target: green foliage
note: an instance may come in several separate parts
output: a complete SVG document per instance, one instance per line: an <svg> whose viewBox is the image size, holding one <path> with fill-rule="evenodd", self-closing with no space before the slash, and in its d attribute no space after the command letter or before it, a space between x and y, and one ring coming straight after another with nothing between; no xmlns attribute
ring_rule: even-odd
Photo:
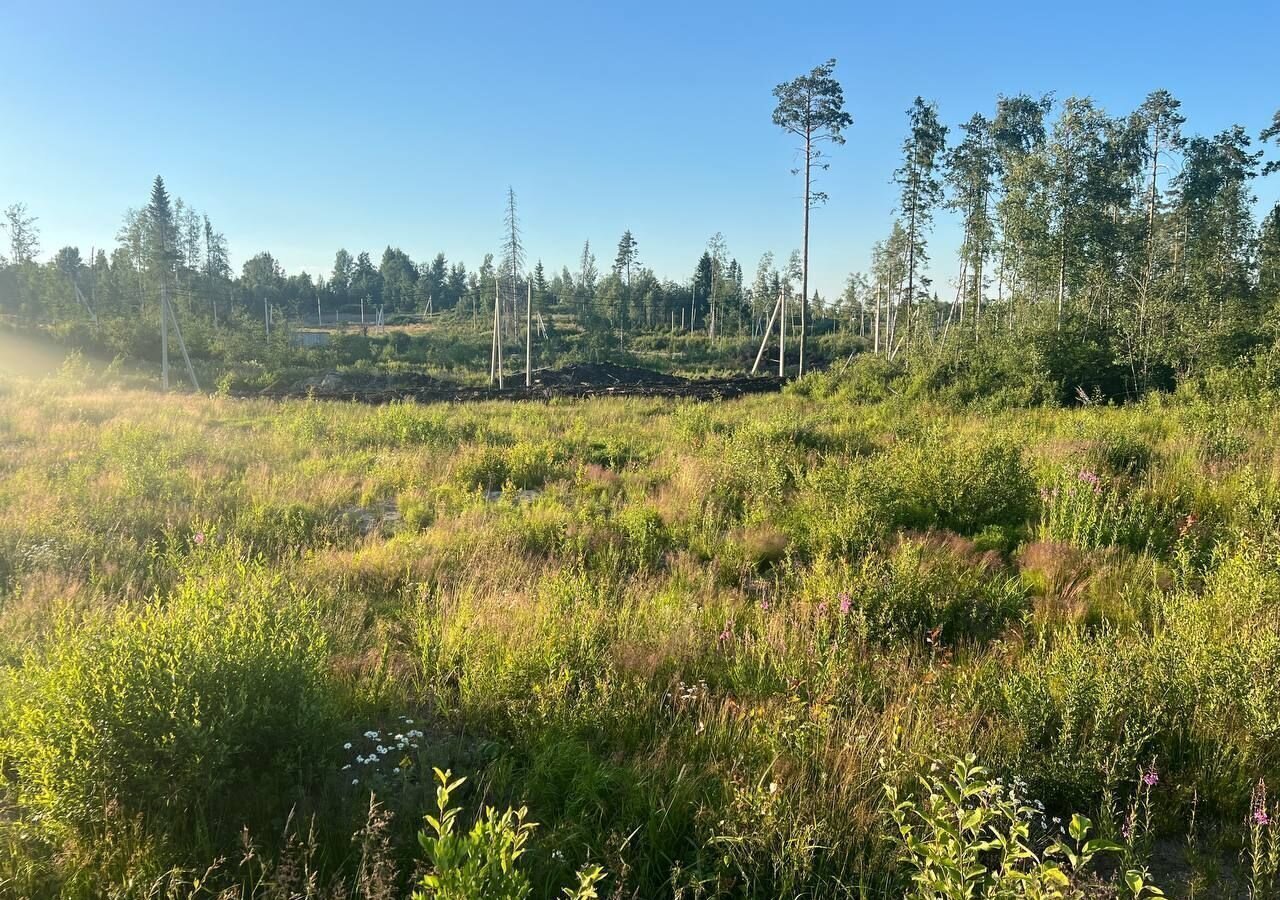
<svg viewBox="0 0 1280 900"><path fill-rule="evenodd" d="M468 831L462 831L457 824L460 808L451 806L452 796L466 779L451 780L451 772L435 769L438 814L425 816L429 830L419 833L419 841L430 867L413 893L414 900L520 900L531 895L532 885L520 862L526 851L526 845L538 824L527 820L527 808L507 809L501 813L487 806ZM576 887L566 888L563 893L567 900L594 900L599 896L596 887L604 878L603 870L596 865L578 871Z"/></svg>
<svg viewBox="0 0 1280 900"><path fill-rule="evenodd" d="M1001 571L998 565L962 548L921 541L903 541L887 557L869 556L849 592L865 620L866 634L876 640L923 639L936 628L934 639L947 643L989 639L999 634L1009 623L1018 621L1030 609L1027 597L1019 579Z"/></svg>
<svg viewBox="0 0 1280 900"><path fill-rule="evenodd" d="M181 834L193 834L203 823L244 815L260 821L278 787L306 777L334 723L334 708L327 680L327 641L314 604L303 596L291 596L280 579L254 563L212 574L199 562L190 564L172 596L144 604L130 605L80 621L65 615L46 645L32 652L22 665L19 691L5 699L3 754L14 772L17 803L45 831L99 827L113 811L145 815Z"/></svg>
<svg viewBox="0 0 1280 900"><path fill-rule="evenodd" d="M919 775L917 791L902 797L895 786L885 785L900 848L899 862L911 884L905 896L910 900L954 900L1016 898L1043 900L1081 900L1092 895L1081 879L1097 855L1122 850L1117 843L1089 836L1093 824L1083 814L1072 815L1066 836L1054 837L1046 830L1043 811L1013 785L992 778L971 756L934 763L928 772ZM1144 883L1141 873L1129 870L1124 877L1133 898L1165 896L1160 890Z"/></svg>
<svg viewBox="0 0 1280 900"><path fill-rule="evenodd" d="M1035 504L1035 483L1023 462L1021 447L998 439L948 438L931 432L919 440L902 442L874 461L872 467L879 503L888 510L893 524L910 529L940 528L971 536L993 525L1013 532L1023 526Z"/></svg>

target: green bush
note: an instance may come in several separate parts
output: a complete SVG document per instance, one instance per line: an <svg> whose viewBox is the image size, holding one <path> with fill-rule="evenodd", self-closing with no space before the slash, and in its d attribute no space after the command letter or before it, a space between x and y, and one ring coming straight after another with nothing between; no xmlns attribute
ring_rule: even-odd
<svg viewBox="0 0 1280 900"><path fill-rule="evenodd" d="M970 536L994 525L1012 532L1026 527L1034 511L1036 494L1035 482L1023 462L1021 448L997 437L970 437L946 439L930 434L918 441L904 442L878 458L871 464L881 507L887 510L895 526L917 529L940 528Z"/></svg>
<svg viewBox="0 0 1280 900"><path fill-rule="evenodd" d="M1054 833L1045 818L1043 805L1020 793L1018 784L1006 786L970 757L948 760L949 768L934 763L928 772L918 776L918 789L901 800L897 788L886 785L899 849L899 863L907 883L905 900L969 900L973 898L1033 898L1037 900L1081 900L1098 895L1098 885L1088 883L1082 876L1096 855L1124 850L1119 844L1100 838L1088 838L1093 825L1084 815L1073 815L1066 834ZM1145 882L1146 873L1132 869L1123 874L1131 900L1164 896L1163 892Z"/></svg>
<svg viewBox="0 0 1280 900"><path fill-rule="evenodd" d="M156 830L187 833L210 822L230 827L229 838L246 818L258 819L281 788L287 789L325 749L324 741L334 718L326 682L326 641L314 606L256 566L241 566L237 575L210 575L194 567L168 599L119 608L83 621L63 620L51 641L25 659L19 677L21 689L9 697L3 712L4 737L0 744L19 804L42 828L85 830L103 822L109 810L148 817L162 823Z"/></svg>
<svg viewBox="0 0 1280 900"><path fill-rule="evenodd" d="M1017 578L995 567L984 558L973 559L964 549L926 541L904 541L887 556L873 555L866 560L857 581L848 594L865 619L868 637L881 641L922 639L936 629L935 641L947 643L968 640L986 640L999 634L1008 623L1019 620L1029 609L1028 593Z"/></svg>
<svg viewBox="0 0 1280 900"><path fill-rule="evenodd" d="M1088 462L1096 470L1114 476L1141 476L1149 470L1156 455L1151 442L1130 428L1114 428L1102 431L1095 439L1088 455Z"/></svg>

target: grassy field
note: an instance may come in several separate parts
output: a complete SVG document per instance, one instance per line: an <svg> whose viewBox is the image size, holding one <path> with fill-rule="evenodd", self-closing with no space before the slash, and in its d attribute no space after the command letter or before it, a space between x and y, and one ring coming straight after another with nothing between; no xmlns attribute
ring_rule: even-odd
<svg viewBox="0 0 1280 900"><path fill-rule="evenodd" d="M1146 896L1142 873L1176 897L1275 897L1279 846L1260 784L1280 782L1280 414L1269 398L1200 390L1126 407L979 413L920 402L860 403L831 376L774 395L716 404L613 400L432 406L249 401L91 387L70 377L0 383L0 895L14 897L533 897L722 898ZM1083 843L1065 830L1074 812L1090 817L1100 861L1087 876L1063 856ZM1011 835L1037 858L1009 862L1009 872L1033 873L1019 890L1001 875L1001 849L977 846L989 834ZM927 888L911 876L1004 884L971 894ZM434 767L468 779L440 799ZM1072 883L1055 889L1049 858ZM470 829L485 803L497 810Z"/></svg>

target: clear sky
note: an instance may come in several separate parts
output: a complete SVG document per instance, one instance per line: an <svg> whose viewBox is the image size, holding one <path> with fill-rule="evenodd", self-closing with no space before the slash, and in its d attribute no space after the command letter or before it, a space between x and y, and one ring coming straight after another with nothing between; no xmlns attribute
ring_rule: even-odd
<svg viewBox="0 0 1280 900"><path fill-rule="evenodd" d="M380 251L389 243L422 260L440 251L473 267L499 243L506 186L516 188L530 261L572 265L589 237L605 268L625 227L637 236L641 259L663 276L687 278L708 237L719 230L750 277L763 250L783 258L800 242L800 207L792 141L771 124L773 86L833 56L854 122L822 182L831 202L815 214L811 264L817 289L831 296L891 224L896 192L890 181L905 130L905 111L917 93L936 101L952 130L976 111L991 112L997 93L1089 94L1113 113L1128 112L1153 88L1166 87L1182 100L1189 132L1211 133L1238 122L1255 136L1280 105L1280 4L1272 0L1209 3L849 2L457 3L151 3L0 0L0 206L23 200L39 218L45 255L70 242L87 250L111 242L125 208L143 204L155 174L227 234L235 263L268 249L289 269L328 273L336 249ZM943 213L932 248L939 284L955 271L956 228ZM1267 206L1280 196L1280 174L1255 186Z"/></svg>

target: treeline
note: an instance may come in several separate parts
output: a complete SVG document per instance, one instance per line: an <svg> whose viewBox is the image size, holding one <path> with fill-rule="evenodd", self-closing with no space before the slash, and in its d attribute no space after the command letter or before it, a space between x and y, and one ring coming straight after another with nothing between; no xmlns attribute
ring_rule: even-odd
<svg viewBox="0 0 1280 900"><path fill-rule="evenodd" d="M1033 334L1038 345L1066 352L1111 395L1167 386L1198 367L1232 362L1276 341L1280 328L1280 206L1255 217L1254 179L1280 171L1280 160L1265 158L1265 145L1280 141L1280 115L1254 139L1242 125L1208 136L1189 134L1176 97L1157 90L1135 111L1112 116L1087 97L1005 96L953 129L944 124L935 105L918 98L909 110L901 164L892 176L902 192L890 230L873 249L870 271L852 273L839 297L802 296L807 264L799 250L781 261L766 252L749 277L719 232L690 256L691 272L663 278L643 262L640 240L628 230L602 260L588 241L577 260L554 268L526 261L514 192L509 189L500 246L473 268L442 253L421 261L390 245L379 256L339 249L330 272L287 274L269 251L253 255L234 273L223 233L156 179L148 204L127 212L112 248L63 247L41 263L38 220L20 203L4 211L10 254L0 260L0 313L24 323L87 334L112 353L157 359L161 285L197 356L235 363L275 324L277 340L291 325L430 317L482 331L490 328L495 301L502 304L508 337L520 339L526 298L541 317L571 327L599 354L624 349L635 334L679 331L759 340L778 307L788 336L841 330L862 336L866 349L907 368L926 359L956 370L1014 359ZM954 215L963 230L957 278L943 288L932 281L929 239L938 214ZM817 86L841 100L831 62L779 90Z"/></svg>
<svg viewBox="0 0 1280 900"><path fill-rule="evenodd" d="M985 333L996 333L1018 341L1021 325L1039 329L1048 320L1066 341L1100 346L1099 363L1122 367L1133 391L1163 385L1201 365L1230 362L1276 339L1280 298L1280 204L1256 222L1252 180L1280 169L1280 161L1265 162L1245 128L1237 125L1211 136L1186 136L1179 102L1165 91L1155 91L1135 112L1113 117L1088 98L1000 97L991 115L976 114L962 124L953 142L935 107L918 98L909 112L909 129L895 181L901 186L900 214L888 236L874 248L871 273L851 275L842 301L872 322L867 331L880 353L912 357L917 345L980 343ZM940 297L922 272L928 260L927 239L934 214L942 208L955 213L963 227L959 279ZM1263 143L1280 138L1280 115L1259 136Z"/></svg>

